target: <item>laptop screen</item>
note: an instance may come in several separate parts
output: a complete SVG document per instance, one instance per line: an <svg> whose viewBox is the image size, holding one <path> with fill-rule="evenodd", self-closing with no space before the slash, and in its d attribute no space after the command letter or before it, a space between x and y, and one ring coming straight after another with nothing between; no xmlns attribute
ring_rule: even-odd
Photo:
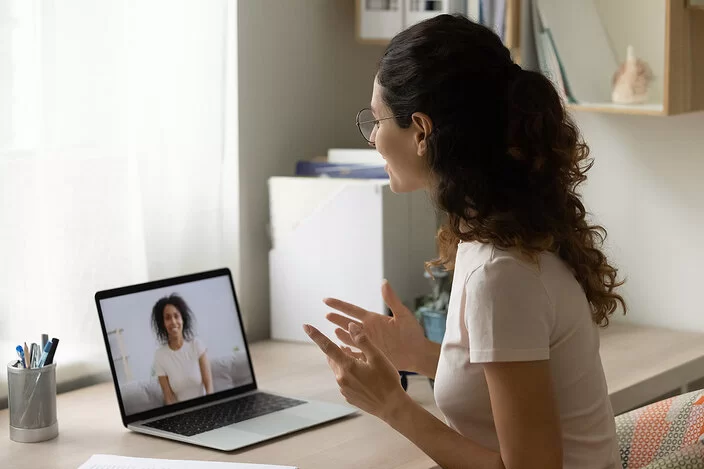
<svg viewBox="0 0 704 469"><path fill-rule="evenodd" d="M169 281L158 282L153 288L126 288L124 294L97 294L109 355L126 416L132 415L169 405L188 401L254 383L250 362L229 275L227 271L222 275L163 286Z"/></svg>

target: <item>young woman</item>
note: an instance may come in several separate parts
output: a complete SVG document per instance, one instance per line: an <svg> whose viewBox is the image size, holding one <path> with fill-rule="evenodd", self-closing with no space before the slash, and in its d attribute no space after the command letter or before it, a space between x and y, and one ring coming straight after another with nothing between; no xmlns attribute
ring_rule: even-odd
<svg viewBox="0 0 704 469"><path fill-rule="evenodd" d="M325 299L327 305L345 314L330 313L327 318L338 326L337 337L350 347L340 348L308 324L303 327L328 357L343 396L350 403L386 421L445 468L577 468L612 469L621 467L613 415L599 353L598 329L624 300L614 290L622 283L600 248L606 231L587 222L585 208L576 192L590 166L587 149L551 82L538 73L520 69L495 33L460 16L440 15L401 32L391 42L381 60L374 82L370 109L361 110L356 121L363 135L385 158L393 192L426 190L448 221L438 234L440 257L433 262L455 270L443 346L429 342L411 312L398 299L388 284L382 285L382 295L394 314L390 318L335 299ZM447 422L440 421L413 401L399 385L398 370L416 371L435 379L435 399Z"/></svg>
<svg viewBox="0 0 704 469"><path fill-rule="evenodd" d="M213 392L213 386L211 370L205 347L200 340L195 337L193 331L193 314L184 299L175 293L157 301L152 310L152 327L159 341L162 345L156 350L154 360L154 369L162 389L165 404L170 404L196 398Z"/></svg>

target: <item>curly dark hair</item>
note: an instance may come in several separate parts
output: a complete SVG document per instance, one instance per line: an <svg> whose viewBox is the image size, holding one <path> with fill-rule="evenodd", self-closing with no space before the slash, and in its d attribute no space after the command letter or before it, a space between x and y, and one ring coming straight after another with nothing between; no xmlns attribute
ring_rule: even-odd
<svg viewBox="0 0 704 469"><path fill-rule="evenodd" d="M189 341L194 338L194 317L191 310L183 298L177 294L173 293L158 300L153 307L151 320L152 328L157 337L158 341L162 344L168 344L168 334L164 322L164 309L167 305L171 305L178 309L181 315L183 323L183 332L184 340Z"/></svg>
<svg viewBox="0 0 704 469"><path fill-rule="evenodd" d="M605 228L590 223L577 189L592 165L588 148L550 81L540 73L522 69L512 61L509 51L493 31L460 15L440 15L406 29L393 38L380 61L376 78L381 88L381 96L401 128L409 128L413 112L425 112L433 122L432 133L426 137L431 196L437 208L448 217L438 234L439 257L427 264L453 269L458 241L477 241L492 244L500 248L514 248L536 261L541 252L552 251L570 266L590 302L594 323L605 326L619 302L626 313L625 299L614 291L624 282L617 280L617 269L609 263L601 248L606 235Z"/></svg>

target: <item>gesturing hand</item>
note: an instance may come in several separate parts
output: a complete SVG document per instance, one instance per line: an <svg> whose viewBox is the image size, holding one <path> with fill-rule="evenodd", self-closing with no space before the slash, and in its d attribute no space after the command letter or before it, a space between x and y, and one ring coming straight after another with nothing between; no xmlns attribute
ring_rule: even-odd
<svg viewBox="0 0 704 469"><path fill-rule="evenodd" d="M347 332L351 341L362 352L353 356L343 351L327 337L311 325L304 325L304 330L326 355L329 365L334 373L341 392L347 402L373 415L385 420L409 399L400 384L398 373L392 364L376 346L371 341L365 331L353 322Z"/></svg>
<svg viewBox="0 0 704 469"><path fill-rule="evenodd" d="M347 315L332 313L327 314L326 318L339 327L335 331L336 336L344 343L353 347L358 347L348 331L349 324L354 324L365 331L365 337L388 358L397 370L416 371L416 366L420 359L418 355L423 350L423 346L426 341L422 327L413 314L401 301L388 283L384 281L382 285L382 297L393 313L393 317L372 312L355 305L333 298L324 299L326 305ZM355 353L347 349L349 355Z"/></svg>

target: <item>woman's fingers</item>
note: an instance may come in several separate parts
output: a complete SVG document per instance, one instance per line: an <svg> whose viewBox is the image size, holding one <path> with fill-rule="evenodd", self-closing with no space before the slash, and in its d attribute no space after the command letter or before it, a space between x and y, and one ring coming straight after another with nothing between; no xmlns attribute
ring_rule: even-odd
<svg viewBox="0 0 704 469"><path fill-rule="evenodd" d="M339 340L346 344L351 346L355 346L355 344L348 331L338 328L334 331Z"/></svg>
<svg viewBox="0 0 704 469"><path fill-rule="evenodd" d="M350 357L344 352L334 343L316 328L305 323L303 327L306 333L318 346L321 350L333 362L341 366L349 362Z"/></svg>
<svg viewBox="0 0 704 469"><path fill-rule="evenodd" d="M356 359L363 360L365 360L365 357L363 353L353 351L350 347L344 346L340 348L346 353L352 357Z"/></svg>
<svg viewBox="0 0 704 469"><path fill-rule="evenodd" d="M362 321L370 314L375 314L360 307L334 298L327 298L323 300L326 305L332 308Z"/></svg>
<svg viewBox="0 0 704 469"><path fill-rule="evenodd" d="M397 295L387 280L382 283L382 296L385 302L389 307L395 316L406 314L413 314L403 303Z"/></svg>
<svg viewBox="0 0 704 469"><path fill-rule="evenodd" d="M326 315L326 319L341 328L346 330L348 327L350 322L354 322L361 326L362 324L349 317L345 316L335 313L329 313Z"/></svg>

